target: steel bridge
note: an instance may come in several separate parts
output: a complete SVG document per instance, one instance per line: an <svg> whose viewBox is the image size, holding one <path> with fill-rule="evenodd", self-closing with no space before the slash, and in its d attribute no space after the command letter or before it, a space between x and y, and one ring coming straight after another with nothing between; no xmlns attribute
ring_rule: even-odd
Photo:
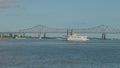
<svg viewBox="0 0 120 68"><path fill-rule="evenodd" d="M41 34L44 34L44 37L46 33L67 33L67 30L69 32L73 31L71 32L78 33L93 33L97 34L95 33L99 34L97 33L102 34L102 39L106 39L106 34L120 34L120 27L119 29L111 27L112 26L101 25L93 27L87 28L77 28L79 29L73 28L55 28L49 27L42 25L38 25L33 27L25 29L24 29L14 32L0 32L1 36L3 35L1 34L21 34L25 35L25 33L38 33L38 36L41 36Z"/></svg>

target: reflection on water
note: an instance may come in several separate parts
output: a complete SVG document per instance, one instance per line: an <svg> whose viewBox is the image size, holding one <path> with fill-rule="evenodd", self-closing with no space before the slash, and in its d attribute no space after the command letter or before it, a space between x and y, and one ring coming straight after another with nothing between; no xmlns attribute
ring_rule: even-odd
<svg viewBox="0 0 120 68"><path fill-rule="evenodd" d="M0 40L0 68L120 68L120 40L92 40L85 42L71 42L59 40Z"/></svg>

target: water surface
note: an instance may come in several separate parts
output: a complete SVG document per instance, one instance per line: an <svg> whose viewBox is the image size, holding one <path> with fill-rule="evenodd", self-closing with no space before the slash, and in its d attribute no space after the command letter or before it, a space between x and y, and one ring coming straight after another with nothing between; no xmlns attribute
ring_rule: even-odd
<svg viewBox="0 0 120 68"><path fill-rule="evenodd" d="M33 40L27 39L23 40L7 39L2 40L1 38L0 43L0 68L120 68L120 40L90 40L86 42L71 42L60 40Z"/></svg>

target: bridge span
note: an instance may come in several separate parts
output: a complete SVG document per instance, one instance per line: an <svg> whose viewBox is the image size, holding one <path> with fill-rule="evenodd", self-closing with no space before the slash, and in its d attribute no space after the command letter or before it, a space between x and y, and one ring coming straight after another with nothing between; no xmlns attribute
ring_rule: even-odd
<svg viewBox="0 0 120 68"><path fill-rule="evenodd" d="M91 33L98 34L102 34L101 38L102 36L102 39L106 39L106 34L120 34L120 29L118 29L108 26L104 25L94 26L96 27L84 28L53 28L42 25L38 25L30 28L20 30L13 32L0 32L0 36L2 39L3 35L17 35L15 36L23 35L23 36L27 33L37 33L40 38L42 33L45 37L47 33L67 33L67 29L69 33L71 30L75 33Z"/></svg>

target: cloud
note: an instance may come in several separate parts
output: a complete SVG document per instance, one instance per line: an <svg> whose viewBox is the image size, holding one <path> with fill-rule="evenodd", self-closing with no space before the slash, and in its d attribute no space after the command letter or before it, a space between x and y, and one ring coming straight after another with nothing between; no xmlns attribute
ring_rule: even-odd
<svg viewBox="0 0 120 68"><path fill-rule="evenodd" d="M9 8L13 6L15 6L13 5L19 1L21 0L0 0L0 8Z"/></svg>

